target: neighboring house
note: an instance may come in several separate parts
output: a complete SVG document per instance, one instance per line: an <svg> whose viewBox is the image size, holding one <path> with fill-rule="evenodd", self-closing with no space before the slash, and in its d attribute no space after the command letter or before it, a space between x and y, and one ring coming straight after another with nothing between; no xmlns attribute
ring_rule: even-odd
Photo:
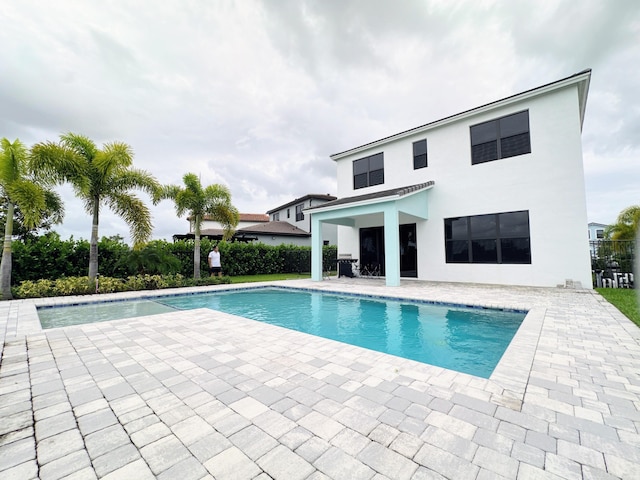
<svg viewBox="0 0 640 480"><path fill-rule="evenodd" d="M310 216L304 214L304 209L315 207L337 199L337 197L327 194L309 194L270 210L267 212L272 222L283 221L291 224L306 232L311 233L311 225ZM322 239L324 245L337 245L337 225L327 224L322 225ZM311 245L308 241L307 245Z"/></svg>
<svg viewBox="0 0 640 480"><path fill-rule="evenodd" d="M265 214L255 214L239 213L239 222L236 228L236 233L233 240L240 241L255 241L257 237L249 235L242 231L243 228L269 223L269 216ZM221 224L207 216L205 216L201 224L201 237L210 239L221 240L224 232ZM185 234L177 234L173 235L173 241L194 238L194 225L191 217L187 217L189 224L189 233Z"/></svg>
<svg viewBox="0 0 640 480"><path fill-rule="evenodd" d="M269 222L269 215L263 214L251 214L241 213L238 225L231 241L251 242L255 241L270 245L290 244L302 246L309 246L311 236L309 232L302 230L294 225L281 221ZM205 217L201 226L201 237L216 240L222 240L224 232L221 224ZM190 239L194 238L194 226L191 218L189 216L190 228L189 233L180 235L180 234L173 235L174 240Z"/></svg>
<svg viewBox="0 0 640 480"><path fill-rule="evenodd" d="M601 241L605 239L604 233L608 225L594 222L590 222L588 225L588 236L590 247L590 252L592 257L597 257L597 244L593 242Z"/></svg>
<svg viewBox="0 0 640 480"><path fill-rule="evenodd" d="M605 239L604 233L608 225L594 222L590 222L588 225L588 237L589 241L596 241Z"/></svg>
<svg viewBox="0 0 640 480"><path fill-rule="evenodd" d="M257 214L239 213L239 222L236 228L236 230L242 229L246 227L269 222L269 216L265 214ZM207 229L218 229L222 230L222 226L219 222L213 221L209 216L205 216L202 222L201 227L202 230ZM188 219L190 226L190 232L193 232L194 226L191 217L186 218Z"/></svg>
<svg viewBox="0 0 640 480"><path fill-rule="evenodd" d="M250 226L237 230L236 235L242 235L268 245L273 245L290 244L300 246L310 246L310 242L311 234L285 221L272 221L267 223Z"/></svg>
<svg viewBox="0 0 640 480"><path fill-rule="evenodd" d="M591 71L587 71L394 135L331 156L337 167L338 200L305 210L312 218L312 279L322 281L321 225L338 225L338 255L350 254L361 266L374 266L385 276L387 285L398 286L402 277L433 281L542 286L580 286L591 289L589 247L584 235L584 226L587 222L581 137Z"/></svg>

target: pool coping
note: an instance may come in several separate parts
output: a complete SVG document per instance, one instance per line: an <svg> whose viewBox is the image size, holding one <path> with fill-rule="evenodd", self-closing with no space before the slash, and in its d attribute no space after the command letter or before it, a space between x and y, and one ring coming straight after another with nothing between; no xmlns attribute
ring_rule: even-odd
<svg viewBox="0 0 640 480"><path fill-rule="evenodd" d="M380 352L375 352L416 364L418 370L427 367L450 372L454 374L470 377L465 382L475 381L489 382L482 387L496 393L495 402L519 411L523 401L546 311L545 307L535 306L525 306L521 304L461 303L418 298L409 294L401 295L379 295L366 292L347 291L332 287L326 281L312 287L298 287L286 284L288 281L269 281L240 286L225 284L221 285L112 293L100 294L99 299L94 295L37 298L13 301L12 303L21 304L19 318L15 327L16 335L37 334L56 330L81 326L85 324L47 329L42 328L37 311L37 307L54 308L59 307L139 300L162 297L170 297L221 292L254 290L268 288L273 288L344 295L366 298L379 298L387 300L419 302L427 304L521 312L526 313L525 317L491 375L489 379ZM145 317L132 317L111 321L124 322ZM348 344L344 344L356 348L369 349ZM345 283L333 282L338 287ZM334 340L324 339L332 342L345 343ZM302 332L296 332L305 335L314 335ZM253 322L254 320L238 317Z"/></svg>

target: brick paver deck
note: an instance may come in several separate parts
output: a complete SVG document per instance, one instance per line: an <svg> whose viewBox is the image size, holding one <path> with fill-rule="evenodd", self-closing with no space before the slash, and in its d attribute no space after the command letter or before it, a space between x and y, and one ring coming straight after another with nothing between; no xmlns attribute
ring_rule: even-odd
<svg viewBox="0 0 640 480"><path fill-rule="evenodd" d="M640 479L640 330L593 291L583 290L519 288L403 281L400 287L388 288L379 280L333 279L321 282L301 281L274 282L279 285L480 305L527 309L531 311L490 379L483 379L204 309L41 331L34 305L85 299L49 299L0 303L0 477L4 479L203 479L490 479Z"/></svg>

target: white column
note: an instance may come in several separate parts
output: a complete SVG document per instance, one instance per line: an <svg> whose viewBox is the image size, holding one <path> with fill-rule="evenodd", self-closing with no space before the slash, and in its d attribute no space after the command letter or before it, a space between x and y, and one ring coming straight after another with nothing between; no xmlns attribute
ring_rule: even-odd
<svg viewBox="0 0 640 480"><path fill-rule="evenodd" d="M399 216L397 208L394 204L390 204L385 207L384 214L384 230L385 252L385 274L387 286L400 286L400 249L399 226Z"/></svg>
<svg viewBox="0 0 640 480"><path fill-rule="evenodd" d="M322 266L323 243L322 234L322 222L315 216L311 214L311 277L313 281L322 281L323 277Z"/></svg>

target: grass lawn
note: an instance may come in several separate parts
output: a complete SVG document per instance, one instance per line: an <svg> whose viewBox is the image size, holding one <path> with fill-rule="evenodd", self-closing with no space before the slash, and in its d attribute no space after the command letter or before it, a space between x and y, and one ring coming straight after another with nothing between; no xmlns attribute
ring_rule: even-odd
<svg viewBox="0 0 640 480"><path fill-rule="evenodd" d="M303 279L309 279L312 275L309 273L303 273L299 274L293 273L289 273L287 274L280 274L258 275L234 276L230 277L232 284L243 283L255 282L274 281L280 280Z"/></svg>
<svg viewBox="0 0 640 480"><path fill-rule="evenodd" d="M602 295L602 296L636 324L640 327L640 310L638 300L638 292L633 289L603 288L597 288L596 291Z"/></svg>

